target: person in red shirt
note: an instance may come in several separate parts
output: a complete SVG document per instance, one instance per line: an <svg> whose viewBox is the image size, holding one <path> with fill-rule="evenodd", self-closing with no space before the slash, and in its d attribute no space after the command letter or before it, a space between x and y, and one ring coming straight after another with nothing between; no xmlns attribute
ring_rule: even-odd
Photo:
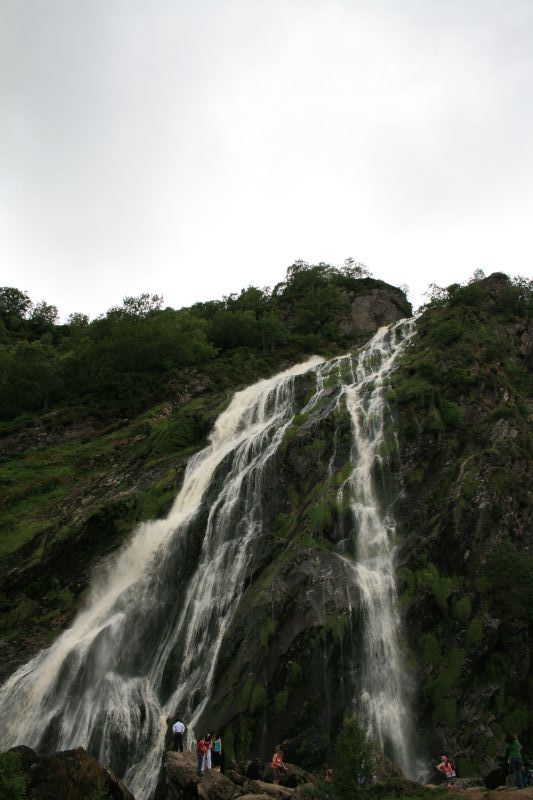
<svg viewBox="0 0 533 800"><path fill-rule="evenodd" d="M280 771L283 770L286 774L288 771L283 761L283 754L279 745L275 750L271 763L271 767L273 775L273 781L275 784L279 784L280 775Z"/></svg>
<svg viewBox="0 0 533 800"><path fill-rule="evenodd" d="M204 738L200 738L202 739L197 740L196 748L197 760L197 774L200 778L202 775L204 763L204 757L208 750L208 746Z"/></svg>
<svg viewBox="0 0 533 800"><path fill-rule="evenodd" d="M440 762L437 766L437 768L443 775L446 782L448 786L452 786L455 782L456 775L455 766L453 762L445 755L443 755Z"/></svg>

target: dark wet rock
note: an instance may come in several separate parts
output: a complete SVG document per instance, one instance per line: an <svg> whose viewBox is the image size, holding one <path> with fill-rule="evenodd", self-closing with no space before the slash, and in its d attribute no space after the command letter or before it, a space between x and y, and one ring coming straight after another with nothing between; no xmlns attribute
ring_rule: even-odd
<svg viewBox="0 0 533 800"><path fill-rule="evenodd" d="M205 771L201 779L197 785L198 796L203 800L230 800L235 796L238 791L234 783L227 777L223 774L212 769Z"/></svg>
<svg viewBox="0 0 533 800"><path fill-rule="evenodd" d="M249 794L266 795L277 800L284 800L291 797L295 789L278 784L270 783L260 780L255 781L248 781L245 785L245 789Z"/></svg>
<svg viewBox="0 0 533 800"><path fill-rule="evenodd" d="M202 800L229 800L243 793L239 785L244 783L244 778L236 773L239 782L231 780L227 775L220 773L213 769L205 770L200 779L197 774L197 758L195 754L190 752L179 753L171 751L167 753L165 764L167 792L168 800L194 800L198 797Z"/></svg>
<svg viewBox="0 0 533 800"><path fill-rule="evenodd" d="M383 793L385 796L398 797L406 797L415 796L420 793L420 784L408 779L404 777L395 777L388 780L380 782L383 788Z"/></svg>
<svg viewBox="0 0 533 800"><path fill-rule="evenodd" d="M287 772L283 777L283 785L286 786L295 788L300 785L317 782L315 776L295 764L288 763L286 764Z"/></svg>
<svg viewBox="0 0 533 800"><path fill-rule="evenodd" d="M341 330L344 335L356 337L372 335L378 328L395 322L412 314L411 307L401 290L385 284L375 286L366 294L359 294L350 296L350 315L341 322Z"/></svg>
<svg viewBox="0 0 533 800"><path fill-rule="evenodd" d="M480 776L474 776L476 777L457 778L454 784L454 789L464 790L467 789L482 788L486 788L484 781Z"/></svg>
<svg viewBox="0 0 533 800"><path fill-rule="evenodd" d="M271 795L264 793L260 794L254 793L247 793L240 796L240 800L271 800Z"/></svg>
<svg viewBox="0 0 533 800"><path fill-rule="evenodd" d="M226 769L224 773L229 780L231 780L234 784L238 785L242 785L246 782L246 778L233 769Z"/></svg>
<svg viewBox="0 0 533 800"><path fill-rule="evenodd" d="M116 777L112 771L103 767L82 748L45 755L23 746L11 749L20 756L22 769L27 781L27 800L87 800L94 797L105 797L111 800L136 800L120 779Z"/></svg>
<svg viewBox="0 0 533 800"><path fill-rule="evenodd" d="M399 766L394 762L382 753L377 752L374 768L374 773L376 780L381 782L398 778L403 778L402 772Z"/></svg>
<svg viewBox="0 0 533 800"><path fill-rule="evenodd" d="M195 754L190 752L181 753L172 751L167 753L165 762L166 780L168 800L195 800L198 796L198 790L197 786L200 780L197 774L197 758Z"/></svg>

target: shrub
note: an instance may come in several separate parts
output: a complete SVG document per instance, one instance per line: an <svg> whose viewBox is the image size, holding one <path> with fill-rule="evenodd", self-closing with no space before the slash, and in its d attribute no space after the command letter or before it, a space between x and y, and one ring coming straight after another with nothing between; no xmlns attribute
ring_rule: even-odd
<svg viewBox="0 0 533 800"><path fill-rule="evenodd" d="M275 709L275 713L278 714L282 712L286 709L288 698L289 693L287 687L275 695L274 701Z"/></svg>
<svg viewBox="0 0 533 800"><path fill-rule="evenodd" d="M337 739L335 748L334 793L336 800L351 800L361 794L363 787L370 783L372 776L375 747L369 742L356 714L345 716L342 727Z"/></svg>
<svg viewBox="0 0 533 800"><path fill-rule="evenodd" d="M16 753L10 752L0 753L0 798L7 800L24 800L26 797L26 780L22 772L20 756Z"/></svg>
<svg viewBox="0 0 533 800"><path fill-rule="evenodd" d="M264 706L266 698L265 690L263 686L259 684L255 684L251 695L250 702L250 711L254 711L258 708Z"/></svg>

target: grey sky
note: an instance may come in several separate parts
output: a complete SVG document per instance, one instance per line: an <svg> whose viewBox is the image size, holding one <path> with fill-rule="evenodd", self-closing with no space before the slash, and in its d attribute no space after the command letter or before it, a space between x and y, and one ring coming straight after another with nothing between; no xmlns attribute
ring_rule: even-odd
<svg viewBox="0 0 533 800"><path fill-rule="evenodd" d="M95 316L129 295L156 291L175 307L227 294L249 285L274 285L294 259L339 263L349 256L366 263L377 278L410 285L415 303L431 281L441 285L466 280L476 268L533 276L533 1L517 0L150 0L0 0L0 285L14 285L58 306L63 317L76 310Z"/></svg>

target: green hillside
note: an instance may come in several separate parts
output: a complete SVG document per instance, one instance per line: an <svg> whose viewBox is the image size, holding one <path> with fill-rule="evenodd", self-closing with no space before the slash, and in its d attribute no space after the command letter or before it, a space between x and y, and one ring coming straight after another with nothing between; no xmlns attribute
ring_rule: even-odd
<svg viewBox="0 0 533 800"><path fill-rule="evenodd" d="M214 421L237 389L317 353L329 357L359 348L378 328L411 314L403 292L364 275L361 267L348 262L343 269L298 263L289 268L286 281L272 290L246 289L239 295L177 311L162 308L158 297L127 298L122 306L91 322L78 315L65 325L35 317L23 296L0 290L3 325L0 362L2 437L0 530L2 670L6 674L65 627L83 599L90 575L141 521L165 515L180 487L187 459L205 444ZM532 655L533 563L531 465L533 434L531 423L533 347L532 282L497 274L433 291L387 388L388 423L378 479L381 505L396 524L399 593L410 680L415 692L416 748L428 757L444 747L455 755L462 774L491 772L502 749L505 732L514 731L533 749L533 696ZM283 740L288 759L309 766L329 759L360 668L357 646L363 612L341 591L343 561L353 560L353 544L339 555L339 544L351 523L350 508L338 498L350 470L352 440L346 403L335 404L336 375L325 392L325 405L295 416L277 452L275 470L264 487L264 535L254 551L253 568L219 651L213 695L201 721L207 728L223 729L227 752L241 758ZM303 401L312 394L311 377L301 376L296 391ZM161 691L172 693L171 669Z"/></svg>

